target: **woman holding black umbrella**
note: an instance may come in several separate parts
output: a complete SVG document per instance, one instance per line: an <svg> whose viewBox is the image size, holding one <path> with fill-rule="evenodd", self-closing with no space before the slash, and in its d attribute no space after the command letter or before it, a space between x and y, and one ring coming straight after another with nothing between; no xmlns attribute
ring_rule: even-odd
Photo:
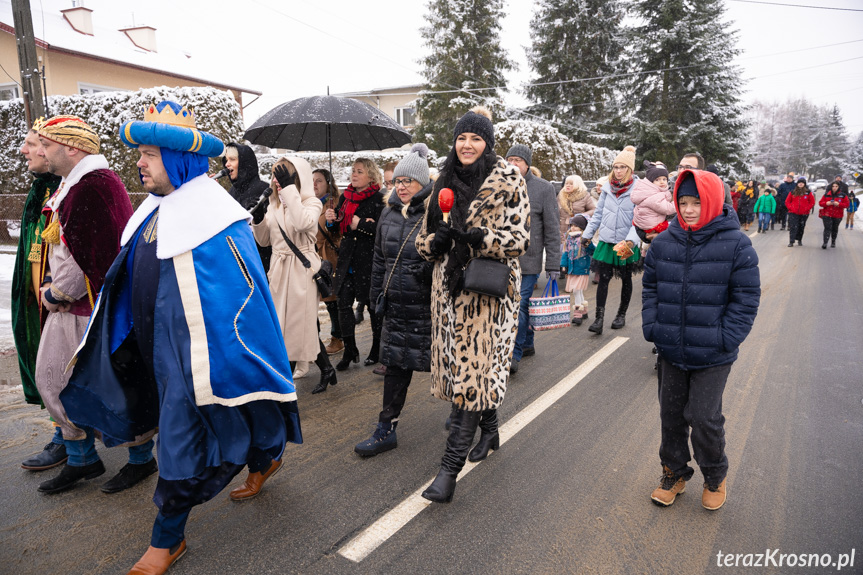
<svg viewBox="0 0 863 575"><path fill-rule="evenodd" d="M344 344L344 352L341 360L335 368L341 371L348 369L350 363L359 361L359 351L356 346L353 304L357 301L368 304L375 239L377 224L384 206L381 190L382 176L374 162L366 158L358 158L353 164L350 185L344 190L336 208L326 210L327 223L338 222L342 239L339 247L338 264L334 280L334 291L338 297L340 327ZM373 345L364 365L371 365L378 362L380 331L376 314L370 308L373 336Z"/></svg>

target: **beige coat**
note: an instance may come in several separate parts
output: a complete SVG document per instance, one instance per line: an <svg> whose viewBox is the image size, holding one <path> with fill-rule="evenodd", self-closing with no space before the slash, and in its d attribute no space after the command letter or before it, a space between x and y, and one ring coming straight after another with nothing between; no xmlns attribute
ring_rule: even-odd
<svg viewBox="0 0 863 575"><path fill-rule="evenodd" d="M560 233L561 243L564 244L569 227L569 219L573 216L579 214L586 214L586 217L589 221L596 208L596 203L590 193L586 193L578 199L570 199L579 195L576 192L568 196L562 189L558 195L558 199L560 219Z"/></svg>
<svg viewBox="0 0 863 575"><path fill-rule="evenodd" d="M313 361L319 353L318 318L318 290L312 276L320 269L321 260L316 251L317 224L322 210L322 204L314 193L311 168L305 159L287 156L287 160L295 166L299 175L301 192L293 184L272 195L264 220L259 224L253 225L254 238L261 246L272 246L273 250L268 277L273 300L283 333L286 348L290 361ZM288 246L281 234L279 226L283 229L288 237L310 262L311 267L307 269Z"/></svg>

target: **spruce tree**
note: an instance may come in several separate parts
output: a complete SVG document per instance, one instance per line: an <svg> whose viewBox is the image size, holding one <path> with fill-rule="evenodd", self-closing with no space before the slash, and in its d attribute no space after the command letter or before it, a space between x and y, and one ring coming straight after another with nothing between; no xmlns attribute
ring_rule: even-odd
<svg viewBox="0 0 863 575"><path fill-rule="evenodd" d="M608 77L617 72L623 47L621 22L625 13L618 0L538 0L531 23L531 46L526 53L533 75L531 82L524 94L535 103L530 109L532 113L552 121L558 129L579 141L593 141L590 132L607 132L608 128L599 124L615 119L619 111L614 98L615 79ZM589 78L599 79L574 82L570 80Z"/></svg>
<svg viewBox="0 0 863 575"><path fill-rule="evenodd" d="M650 160L660 160L675 165L684 152L695 151L701 153L708 162L745 169L744 153L748 136L741 103L742 85L741 70L731 64L738 52L736 32L724 20L724 0L633 0L633 14L639 21L631 30L632 61L636 71L664 70L658 73L645 74L616 82L630 89L633 105L629 128L633 132L641 155Z"/></svg>
<svg viewBox="0 0 863 575"><path fill-rule="evenodd" d="M831 180L838 174L842 174L847 165L849 144L847 135L839 108L835 105L823 113L824 121L821 129L822 137L817 159L812 164L811 171L814 176Z"/></svg>
<svg viewBox="0 0 863 575"><path fill-rule="evenodd" d="M479 104L486 105L497 117L502 108L500 87L505 85L504 73L514 67L501 46L500 39L501 22L504 12L504 0L430 0L428 4L427 25L420 31L431 51L421 62L426 83L417 100L418 123L414 130L415 140L424 143L440 154L446 154L452 144L452 132L456 122L466 111Z"/></svg>

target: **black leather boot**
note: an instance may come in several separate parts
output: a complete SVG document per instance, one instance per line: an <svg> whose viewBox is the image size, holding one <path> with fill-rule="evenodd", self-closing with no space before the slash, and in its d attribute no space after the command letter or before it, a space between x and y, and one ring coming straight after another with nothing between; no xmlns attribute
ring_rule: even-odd
<svg viewBox="0 0 863 575"><path fill-rule="evenodd" d="M347 370L351 363L358 363L360 356L359 352L356 346L355 336L350 336L344 335L343 340L345 346L342 358L336 366L337 371L342 371Z"/></svg>
<svg viewBox="0 0 863 575"><path fill-rule="evenodd" d="M451 404L451 410L445 422L445 428L448 432L449 431L451 427L451 422L453 417L458 410L455 404Z"/></svg>
<svg viewBox="0 0 863 575"><path fill-rule="evenodd" d="M319 340L320 350L315 362L320 371L321 375L319 384L311 391L312 395L326 391L327 385L337 385L337 379L336 372L329 359L325 346Z"/></svg>
<svg viewBox="0 0 863 575"><path fill-rule="evenodd" d="M594 322L589 326L588 331L601 335L603 331L604 307L596 307L596 318Z"/></svg>
<svg viewBox="0 0 863 575"><path fill-rule="evenodd" d="M479 422L479 426L481 433L479 441L469 453L468 460L472 462L484 460L488 455L490 450L498 450L500 445L500 440L498 430L498 419L496 410L487 410L482 412L481 418Z"/></svg>
<svg viewBox="0 0 863 575"><path fill-rule="evenodd" d="M453 416L445 453L442 458L440 470L437 476L430 486L422 493L422 497L437 503L448 503L452 500L456 484L457 477L464 465L476 431L482 412L468 411L459 409Z"/></svg>
<svg viewBox="0 0 863 575"><path fill-rule="evenodd" d="M50 480L41 483L37 491L44 493L56 493L71 488L81 479L89 480L102 475L105 471L104 463L98 459L95 463L84 466L71 466L67 464L63 467L58 476Z"/></svg>
<svg viewBox="0 0 863 575"><path fill-rule="evenodd" d="M51 442L46 445L41 453L22 462L21 468L32 471L40 471L49 469L60 465L66 462L68 458L66 451L65 445Z"/></svg>
<svg viewBox="0 0 863 575"><path fill-rule="evenodd" d="M627 308L620 307L615 318L611 324L611 329L620 329L625 326L626 314Z"/></svg>

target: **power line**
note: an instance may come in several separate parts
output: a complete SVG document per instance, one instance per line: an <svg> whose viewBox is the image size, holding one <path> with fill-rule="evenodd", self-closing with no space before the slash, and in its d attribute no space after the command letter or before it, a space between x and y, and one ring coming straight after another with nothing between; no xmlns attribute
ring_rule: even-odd
<svg viewBox="0 0 863 575"><path fill-rule="evenodd" d="M844 8L836 7L792 4L773 2L769 2L758 0L728 0L733 2L753 4L759 4L773 6L804 8L832 10L858 12L863 12L863 9Z"/></svg>
<svg viewBox="0 0 863 575"><path fill-rule="evenodd" d="M852 43L863 42L863 38L862 39L854 40L836 43L805 48L762 55L749 56L739 59L742 60L747 60L788 54L818 49L822 48L831 47Z"/></svg>
<svg viewBox="0 0 863 575"><path fill-rule="evenodd" d="M835 64L843 63L856 60L863 59L863 56L856 57L837 61L829 62L811 66L770 74L754 77L758 79L761 79L807 70Z"/></svg>

